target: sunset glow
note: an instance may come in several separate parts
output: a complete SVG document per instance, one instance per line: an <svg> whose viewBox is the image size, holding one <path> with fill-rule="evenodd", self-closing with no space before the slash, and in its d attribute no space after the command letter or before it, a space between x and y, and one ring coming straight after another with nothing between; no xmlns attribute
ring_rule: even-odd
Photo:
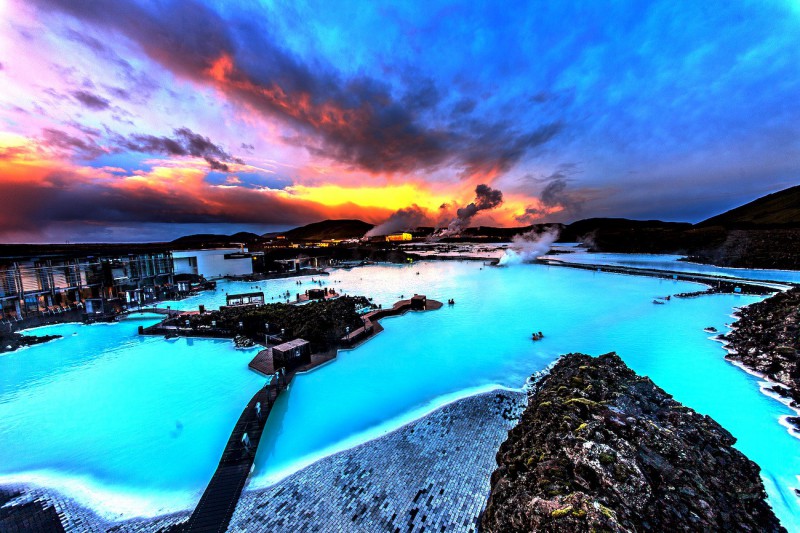
<svg viewBox="0 0 800 533"><path fill-rule="evenodd" d="M127 0L96 10L87 3L62 0L4 1L0 45L0 211L4 212L0 240L139 239L135 226L174 224L163 238L180 236L184 224L218 224L267 231L335 216L350 216L377 223L395 211L417 205L433 226L471 201L476 185L485 184L504 192L504 202L476 218L473 223L510 226L604 216L696 221L754 197L796 184L800 157L797 131L800 51L796 2L778 1L707 9L658 1L621 4L609 11L590 5L543 10L525 4L500 12L489 6L454 6L437 3L424 10L356 5L338 8L325 4L288 7L180 2L153 3ZM11 198L39 191L36 206L21 210ZM136 211L140 201L149 205L147 217ZM564 31L564 19L575 23Z"/></svg>

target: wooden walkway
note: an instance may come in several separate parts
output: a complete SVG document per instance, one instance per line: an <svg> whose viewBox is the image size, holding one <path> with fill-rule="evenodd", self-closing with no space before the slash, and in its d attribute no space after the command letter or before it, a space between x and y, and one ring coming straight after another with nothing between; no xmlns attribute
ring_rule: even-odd
<svg viewBox="0 0 800 533"><path fill-rule="evenodd" d="M275 401L291 382L296 373L308 371L336 358L336 349L311 355L311 362L290 372L282 373L277 377L271 348L266 348L258 353L248 365L251 369L270 378L268 385L259 390L250 401L237 422L228 441L217 469L185 527L184 532L222 533L226 530L253 466L256 452L267 420ZM362 328L341 339L350 346L356 340L367 338L383 329L377 321L381 318L401 314L411 310L411 300L402 300L390 308L377 310L365 315L366 328ZM428 299L425 310L439 309L443 303ZM249 445L243 442L246 433ZM260 403L260 417L256 407Z"/></svg>
<svg viewBox="0 0 800 533"><path fill-rule="evenodd" d="M278 381L273 380L254 395L240 417L227 443L218 467L186 525L185 532L209 532L220 533L226 531L235 508L251 470L264 427L272 407L280 394L286 387L288 382L282 379ZM260 416L256 405L260 403ZM249 443L244 443L245 434Z"/></svg>

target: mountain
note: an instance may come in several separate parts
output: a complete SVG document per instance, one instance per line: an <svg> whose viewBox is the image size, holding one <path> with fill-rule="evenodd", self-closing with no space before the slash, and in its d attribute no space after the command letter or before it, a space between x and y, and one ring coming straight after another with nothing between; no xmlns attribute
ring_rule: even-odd
<svg viewBox="0 0 800 533"><path fill-rule="evenodd" d="M731 267L758 268L797 269L800 262L800 186L795 186L763 197L696 224L618 219L586 219L568 225L561 234L560 241L581 241L593 251L633 253L668 253L688 256L691 261Z"/></svg>
<svg viewBox="0 0 800 533"><path fill-rule="evenodd" d="M194 234L181 237L171 241L172 245L181 247L190 246L227 246L233 244L252 244L260 241L262 237L254 233L248 232L239 232L232 235L216 234Z"/></svg>
<svg viewBox="0 0 800 533"><path fill-rule="evenodd" d="M310 224L287 231L277 235L283 235L287 240L296 241L316 241L326 239L347 239L363 237L374 225L359 220L351 219L339 219L337 220L327 220ZM265 238L276 234L264 234Z"/></svg>
<svg viewBox="0 0 800 533"><path fill-rule="evenodd" d="M611 235L626 234L633 232L656 233L681 231L692 228L691 223L671 222L665 222L657 220L634 220L623 218L591 218L577 221L565 226L562 230L559 241L564 242L572 242L579 241L587 236L593 236L599 233Z"/></svg>
<svg viewBox="0 0 800 533"><path fill-rule="evenodd" d="M736 208L710 218L696 225L700 227L721 226L727 229L756 229L779 228L795 228L800 227L800 186L795 186L790 188L767 195Z"/></svg>

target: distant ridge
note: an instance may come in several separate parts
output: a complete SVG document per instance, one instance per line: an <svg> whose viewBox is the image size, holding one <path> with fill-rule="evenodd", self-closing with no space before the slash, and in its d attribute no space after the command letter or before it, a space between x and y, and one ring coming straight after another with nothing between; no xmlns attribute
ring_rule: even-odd
<svg viewBox="0 0 800 533"><path fill-rule="evenodd" d="M279 235L284 236L287 240L298 241L308 241L328 239L347 239L363 237L375 225L356 219L338 219L334 220L326 220L309 224L281 233L275 233L265 234L264 237L271 237Z"/></svg>
<svg viewBox="0 0 800 533"><path fill-rule="evenodd" d="M261 241L262 237L254 233L248 232L239 232L231 235L217 234L194 234L181 237L174 240L169 243L178 246L216 245L245 244L249 244Z"/></svg>
<svg viewBox="0 0 800 533"><path fill-rule="evenodd" d="M727 229L793 228L800 227L800 185L770 194L728 211L710 218L697 224L698 227L721 226Z"/></svg>
<svg viewBox="0 0 800 533"><path fill-rule="evenodd" d="M589 234L597 232L606 232L615 233L627 231L680 231L689 229L693 226L689 223L675 222L666 222L658 220L634 220L623 218L590 218L574 222L564 227L561 233L560 240L564 242L577 241Z"/></svg>

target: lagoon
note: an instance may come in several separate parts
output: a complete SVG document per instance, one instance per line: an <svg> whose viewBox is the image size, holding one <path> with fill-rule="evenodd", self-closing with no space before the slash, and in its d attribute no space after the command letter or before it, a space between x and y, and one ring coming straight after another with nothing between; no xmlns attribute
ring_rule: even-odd
<svg viewBox="0 0 800 533"><path fill-rule="evenodd" d="M615 350L635 371L648 376L683 403L714 418L740 440L736 446L760 465L773 507L787 528L800 529L800 507L792 491L800 471L800 442L776 422L791 410L759 392L758 380L725 361L722 346L702 330L711 325L723 332L735 307L758 301L758 296L712 295L653 305L652 299L703 288L693 283L536 265L516 265L505 268L487 267L476 261L364 266L313 278L346 294L369 296L384 306L417 292L442 301L454 298L457 305L426 313L411 313L384 321L385 331L353 350L341 351L336 361L296 378L271 413L258 453L250 487L265 486L328 454L384 434L445 402L496 386L519 389L531 374L546 367L562 353L579 351L595 355ZM0 453L13 459L0 466L0 482L27 479L67 491L93 506L111 509L119 516L145 515L191 507L204 489L240 411L264 379L246 368L255 350L234 350L228 341L142 339L135 335L136 325L154 320L142 317L111 325L68 325L39 328L35 333L66 333L65 338L0 357ZM311 277L260 282L219 282L218 290L169 305L183 309L224 305L225 293L248 292L258 285L269 295L310 289ZM546 338L532 343L531 332L542 331ZM43 419L44 429L30 432Z"/></svg>

